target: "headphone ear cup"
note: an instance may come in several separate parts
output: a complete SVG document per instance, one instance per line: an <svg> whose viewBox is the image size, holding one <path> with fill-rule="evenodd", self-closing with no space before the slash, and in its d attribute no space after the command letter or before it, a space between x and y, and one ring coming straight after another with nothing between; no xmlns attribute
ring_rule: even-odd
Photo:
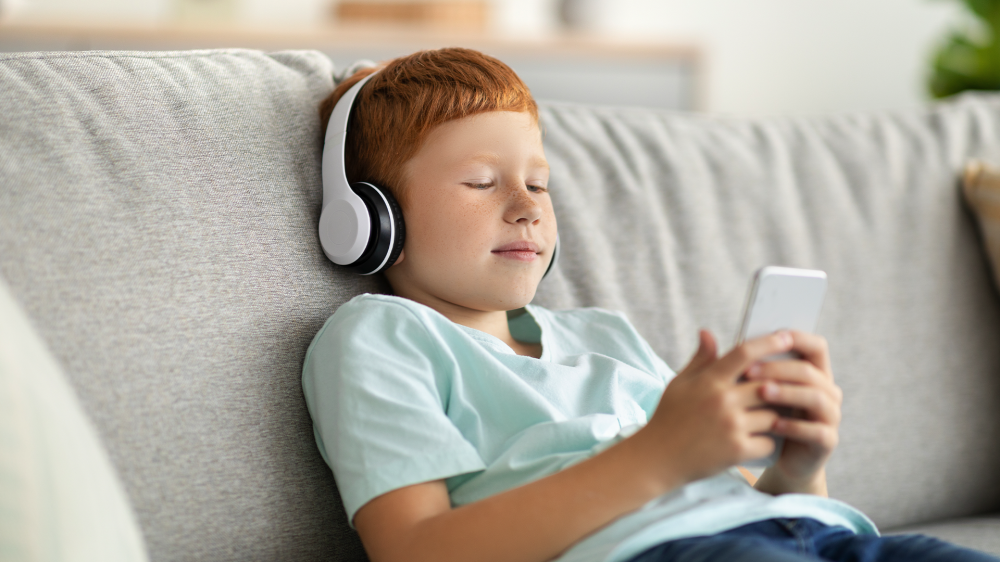
<svg viewBox="0 0 1000 562"><path fill-rule="evenodd" d="M392 211L391 216L394 222L394 227L396 235L391 246L388 258L385 265L381 270L387 269L396 263L402 251L405 240L405 223L400 205L389 190L381 190Z"/></svg>
<svg viewBox="0 0 1000 562"><path fill-rule="evenodd" d="M360 258L348 266L351 270L364 275L373 274L386 269L395 263L402 249L405 236L405 227L400 207L389 190L384 189L367 182L358 182L351 185L352 190L363 200L368 209L371 222L370 237L365 250Z"/></svg>

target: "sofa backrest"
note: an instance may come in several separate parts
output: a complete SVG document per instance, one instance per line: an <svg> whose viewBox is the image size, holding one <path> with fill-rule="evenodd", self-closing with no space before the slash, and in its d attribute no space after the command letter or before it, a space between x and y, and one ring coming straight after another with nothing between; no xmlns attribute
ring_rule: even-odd
<svg viewBox="0 0 1000 562"><path fill-rule="evenodd" d="M331 474L317 453L299 382L306 345L335 308L359 292L384 290L377 280L338 273L317 248L316 226L321 198L318 104L332 88L332 64L321 53L275 53L228 50L211 52L31 54L0 56L0 271L66 370L107 444L137 511L153 561L208 560L330 560L363 560L361 545L347 529Z"/></svg>
<svg viewBox="0 0 1000 562"><path fill-rule="evenodd" d="M333 67L319 52L189 51L0 54L0 272L68 373L104 439L139 516L153 560L363 560L361 545L347 526L331 475L316 450L298 379L305 348L326 318L355 293L387 290L383 279L349 276L325 261L316 237L321 185L318 103L332 88ZM1000 307L970 218L960 204L955 175L966 156L986 156L1000 149L1000 97L970 96L928 110L804 119L742 120L630 109L543 104L541 114L563 249L558 267L540 287L536 302L552 307L597 305L626 311L657 351L679 370L693 350L697 327L711 327L725 345L733 336L751 272L763 263L824 268L831 280L820 329L830 340L837 378L846 393L841 445L829 468L830 490L888 527L1000 508L1000 345Z"/></svg>
<svg viewBox="0 0 1000 562"><path fill-rule="evenodd" d="M626 311L652 345L675 369L682 368L696 347L698 327L711 328L726 348L733 342L753 270L767 264L824 269L830 285L817 330L828 338L836 380L845 393L839 448L827 468L831 495L860 508L884 528L998 510L1000 499L1000 303L973 220L961 200L957 177L967 157L1000 158L1000 95L969 96L925 110L838 115L820 118L736 119L621 109L550 106L543 113L556 210L566 257L551 282L542 283L537 299L561 307L595 304Z"/></svg>

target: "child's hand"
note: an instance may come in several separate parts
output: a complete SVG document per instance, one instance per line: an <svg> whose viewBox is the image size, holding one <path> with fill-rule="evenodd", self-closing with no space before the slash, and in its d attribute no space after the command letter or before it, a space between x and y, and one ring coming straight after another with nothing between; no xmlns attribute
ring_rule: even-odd
<svg viewBox="0 0 1000 562"><path fill-rule="evenodd" d="M802 356L802 360L785 360L756 364L747 373L748 380L763 384L759 387L760 397L770 405L791 407L799 411L800 417L796 419L784 417L777 419L770 431L786 438L783 452L776 464L767 470L756 485L758 489L772 493L800 492L826 495L825 465L839 440L838 428L841 417L842 390L834 384L826 339L818 335L792 331L793 349Z"/></svg>
<svg viewBox="0 0 1000 562"><path fill-rule="evenodd" d="M762 391L764 383L760 381L739 381L742 374L768 356L791 351L795 342L791 334L782 332L748 341L719 358L715 341L710 333L703 330L700 334L700 347L690 363L669 383L651 420L635 437L646 441L645 446L655 467L660 467L666 480L681 483L707 477L739 463L766 456L774 450L774 441L765 434L772 430L779 415L767 406ZM793 455L797 462L784 461L788 464L809 464Z"/></svg>

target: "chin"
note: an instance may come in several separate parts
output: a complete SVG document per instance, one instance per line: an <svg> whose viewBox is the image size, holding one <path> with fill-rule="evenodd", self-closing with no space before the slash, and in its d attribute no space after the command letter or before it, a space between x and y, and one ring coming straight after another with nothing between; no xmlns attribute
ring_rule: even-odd
<svg viewBox="0 0 1000 562"><path fill-rule="evenodd" d="M520 293L508 295L503 300L502 310L513 310L521 308L532 301L536 292L534 287L531 290Z"/></svg>
<svg viewBox="0 0 1000 562"><path fill-rule="evenodd" d="M531 302L535 295L536 290L536 286L520 290L508 286L502 291L497 291L490 294L484 294L480 293L476 299L481 305L474 307L482 310L503 311L519 309Z"/></svg>

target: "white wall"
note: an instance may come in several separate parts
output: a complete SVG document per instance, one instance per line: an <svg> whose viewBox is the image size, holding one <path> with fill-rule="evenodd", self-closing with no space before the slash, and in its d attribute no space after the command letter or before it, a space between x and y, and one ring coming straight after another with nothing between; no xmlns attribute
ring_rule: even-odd
<svg viewBox="0 0 1000 562"><path fill-rule="evenodd" d="M15 0L16 4L11 7L11 12L20 17L80 20L156 22L171 18L174 13L174 0ZM240 22L256 24L293 25L303 25L321 21L328 16L330 0L229 0L236 3L235 19ZM0 0L7 3L12 0Z"/></svg>
<svg viewBox="0 0 1000 562"><path fill-rule="evenodd" d="M707 110L744 115L811 114L842 111L911 107L926 103L925 77L932 48L952 26L965 21L957 1L911 0L615 0L602 3L594 25L605 31L631 36L642 35L667 39L674 37L691 38L702 45L707 55Z"/></svg>
<svg viewBox="0 0 1000 562"><path fill-rule="evenodd" d="M6 9L12 15L34 18L45 18L74 21L86 20L111 21L153 21L164 16L167 0L17 0L13 4L8 0L2 0Z"/></svg>
<svg viewBox="0 0 1000 562"><path fill-rule="evenodd" d="M592 28L597 32L665 40L677 39L699 43L706 54L706 104L708 111L745 115L777 115L822 113L838 111L912 107L926 102L924 79L932 46L960 18L959 1L940 0L586 0L594 4ZM155 20L170 16L170 0L18 0L19 11L27 15ZM326 13L330 0L240 0L239 20L257 23L293 24L314 22ZM556 0L495 0L495 27L505 32L532 35L555 29L554 7Z"/></svg>

